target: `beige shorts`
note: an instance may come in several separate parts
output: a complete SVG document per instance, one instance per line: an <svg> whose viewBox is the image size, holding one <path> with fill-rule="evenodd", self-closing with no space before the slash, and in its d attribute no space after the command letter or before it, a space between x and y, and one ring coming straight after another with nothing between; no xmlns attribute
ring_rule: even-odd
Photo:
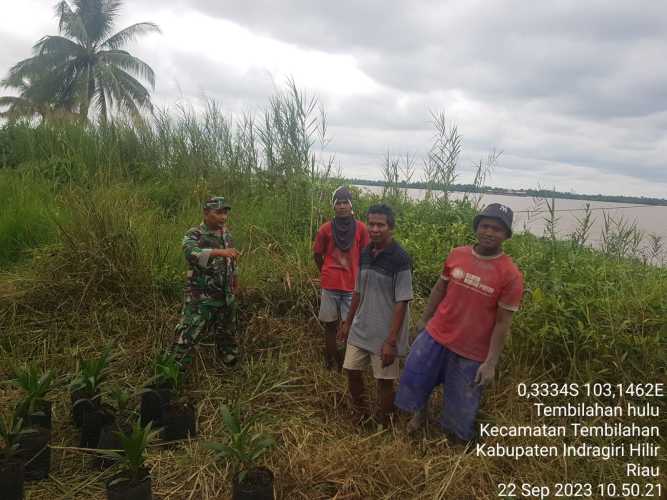
<svg viewBox="0 0 667 500"><path fill-rule="evenodd" d="M397 356L391 365L382 368L382 363L381 356L348 343L346 346L346 351L343 366L345 370L365 370L370 363L372 369L374 378L379 379L399 379L399 361Z"/></svg>

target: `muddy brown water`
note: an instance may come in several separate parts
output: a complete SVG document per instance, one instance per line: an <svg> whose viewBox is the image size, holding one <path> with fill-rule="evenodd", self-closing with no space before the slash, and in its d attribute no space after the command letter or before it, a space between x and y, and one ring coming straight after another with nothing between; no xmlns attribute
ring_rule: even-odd
<svg viewBox="0 0 667 500"><path fill-rule="evenodd" d="M588 244L599 248L603 243L604 214L611 218L615 224L634 224L644 234L640 248L647 250L650 243L649 233L662 238L661 260L664 265L667 258L667 206L658 206L555 198L556 219L556 235L560 238L566 238L574 232L579 225L578 220L584 217L586 204L589 204L592 211L592 225L589 233ZM547 227L546 219L549 216L545 200L530 197L488 194L479 195L467 194L469 199L476 201L482 206L492 203L503 203L514 210L514 232L529 232L538 236L543 236ZM427 191L420 189L408 189L407 194L410 199L423 200ZM367 192L378 194L382 192L382 186L356 186ZM452 192L449 196L453 199L463 199L466 193Z"/></svg>

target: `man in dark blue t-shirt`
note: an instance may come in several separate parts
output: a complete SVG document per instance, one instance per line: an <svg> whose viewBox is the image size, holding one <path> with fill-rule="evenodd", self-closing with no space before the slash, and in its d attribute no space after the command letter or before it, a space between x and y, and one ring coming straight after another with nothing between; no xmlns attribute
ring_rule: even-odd
<svg viewBox="0 0 667 500"><path fill-rule="evenodd" d="M408 341L409 303L413 297L410 257L400 245L393 240L395 221L393 211L386 205L375 205L369 208L367 224L371 242L362 252L359 271L347 320L341 330L341 339L348 341L343 368L347 371L349 389L353 404L359 417L363 419L367 413L363 380L363 370L370 364L378 386L379 410L377 416L379 423L386 425L389 417L393 410L394 382L399 376L399 366L398 357L406 354Z"/></svg>

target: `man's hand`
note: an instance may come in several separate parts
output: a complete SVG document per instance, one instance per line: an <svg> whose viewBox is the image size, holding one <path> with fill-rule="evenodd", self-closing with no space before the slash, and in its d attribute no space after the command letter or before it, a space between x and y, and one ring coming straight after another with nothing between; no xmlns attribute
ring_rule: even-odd
<svg viewBox="0 0 667 500"><path fill-rule="evenodd" d="M383 344L381 352L382 364L382 368L389 366L393 363L396 358L397 350L395 343L390 342L386 341Z"/></svg>
<svg viewBox="0 0 667 500"><path fill-rule="evenodd" d="M347 321L344 321L340 324L337 335L338 340L344 343L346 343L349 335L350 326Z"/></svg>
<svg viewBox="0 0 667 500"><path fill-rule="evenodd" d="M426 324L426 323L423 319L419 318L421 319L416 323L415 328L418 335L423 329L424 331Z"/></svg>
<svg viewBox="0 0 667 500"><path fill-rule="evenodd" d="M238 258L241 255L239 251L234 248L226 248L224 249L213 249L211 252L211 256L216 257L222 257L234 259Z"/></svg>
<svg viewBox="0 0 667 500"><path fill-rule="evenodd" d="M487 362L485 362L480 365L476 374L474 382L479 385L485 386L492 382L494 378L495 374L495 365Z"/></svg>

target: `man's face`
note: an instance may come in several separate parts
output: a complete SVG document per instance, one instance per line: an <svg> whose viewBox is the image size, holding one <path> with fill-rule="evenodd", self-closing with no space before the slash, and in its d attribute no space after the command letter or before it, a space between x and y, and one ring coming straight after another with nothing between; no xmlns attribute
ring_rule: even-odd
<svg viewBox="0 0 667 500"><path fill-rule="evenodd" d="M221 209L204 209L204 223L211 228L222 228L226 222L228 218L229 214L229 208L223 208Z"/></svg>
<svg viewBox="0 0 667 500"><path fill-rule="evenodd" d="M499 250L502 244L508 237L508 233L504 224L497 219L484 217L479 222L476 232L479 245L483 250L490 252Z"/></svg>
<svg viewBox="0 0 667 500"><path fill-rule="evenodd" d="M349 200L336 200L334 207L335 217L347 217L351 216L352 212L352 206Z"/></svg>
<svg viewBox="0 0 667 500"><path fill-rule="evenodd" d="M391 240L393 233L393 229L390 228L387 222L387 216L384 214L378 214L370 213L368 217L367 225L371 241L376 245L382 246Z"/></svg>

